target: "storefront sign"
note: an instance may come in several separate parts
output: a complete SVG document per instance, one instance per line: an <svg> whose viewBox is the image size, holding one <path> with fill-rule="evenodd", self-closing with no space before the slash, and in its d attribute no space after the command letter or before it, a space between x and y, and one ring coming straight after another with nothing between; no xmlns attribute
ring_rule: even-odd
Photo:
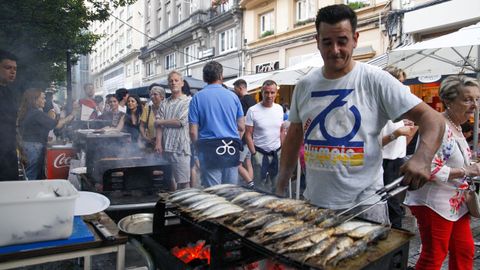
<svg viewBox="0 0 480 270"><path fill-rule="evenodd" d="M431 75L429 76L422 76L418 77L418 80L422 83L428 83L435 82L441 79L441 75Z"/></svg>

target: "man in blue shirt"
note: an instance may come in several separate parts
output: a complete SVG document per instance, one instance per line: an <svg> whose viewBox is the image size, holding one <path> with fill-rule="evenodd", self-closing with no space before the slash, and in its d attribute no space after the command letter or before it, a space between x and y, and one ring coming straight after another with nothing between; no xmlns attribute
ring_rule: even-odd
<svg viewBox="0 0 480 270"><path fill-rule="evenodd" d="M237 184L238 178L239 153L242 146L240 139L242 136L245 128L243 111L241 103L236 95L222 86L223 76L223 66L214 60L205 65L203 69L203 79L208 85L195 95L191 101L189 108L189 119L190 135L191 139L198 151L198 156L200 164L202 185L206 187L226 183L230 183Z"/></svg>

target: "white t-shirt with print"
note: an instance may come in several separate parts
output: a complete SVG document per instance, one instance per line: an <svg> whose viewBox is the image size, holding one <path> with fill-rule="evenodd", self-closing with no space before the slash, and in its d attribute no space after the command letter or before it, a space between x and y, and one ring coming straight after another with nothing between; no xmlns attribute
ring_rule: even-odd
<svg viewBox="0 0 480 270"><path fill-rule="evenodd" d="M304 194L306 198L318 206L336 209L348 208L370 195L383 186L382 173L382 160L381 145L378 138L381 130L389 119L395 120L421 102L419 98L405 90L403 85L392 76L376 67L356 61L354 68L346 75L338 79L331 80L324 78L321 68L313 71L298 83L293 94L293 98L289 118L292 123L302 123L304 134L306 173L307 186Z"/></svg>
<svg viewBox="0 0 480 270"><path fill-rule="evenodd" d="M259 103L248 109L245 122L245 126L254 126L253 137L254 145L268 152L276 150L281 146L280 134L283 121L283 108L278 104L274 103L272 107L266 107Z"/></svg>

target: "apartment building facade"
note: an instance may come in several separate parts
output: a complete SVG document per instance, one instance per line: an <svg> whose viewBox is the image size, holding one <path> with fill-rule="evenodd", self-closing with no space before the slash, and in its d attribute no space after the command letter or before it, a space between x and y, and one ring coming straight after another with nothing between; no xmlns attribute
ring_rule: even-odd
<svg viewBox="0 0 480 270"><path fill-rule="evenodd" d="M130 88L142 86L144 73L142 61L138 57L140 54L140 49L144 44L144 36L142 27L145 15L143 0L140 0L131 5L116 8L106 22L97 22L93 24L90 30L95 33L102 35L102 38L98 41L89 57L90 67L90 79L94 86L98 95L105 95L110 93L114 93L116 89L123 87Z"/></svg>
<svg viewBox="0 0 480 270"><path fill-rule="evenodd" d="M244 28L250 30L245 32L245 39L248 48L245 55L245 74L252 74L266 72L286 68L310 59L314 54L318 52L315 39L315 19L318 9L331 4L348 4L354 2L357 7L356 11L358 16L358 29L360 36L358 45L354 52L354 59L365 61L385 52L388 39L384 38L381 26L382 18L388 11L387 1L375 1L371 0L359 1L339 1L297 0L287 1L277 0L273 1L257 0L241 0L240 5L244 10Z"/></svg>
<svg viewBox="0 0 480 270"><path fill-rule="evenodd" d="M176 70L187 76L202 79L202 71L205 61L216 60L224 66L224 78L235 77L239 74L243 50L241 41L242 35L242 12L239 8L237 0L230 0L223 4L219 1L199 0L182 1L178 0L145 0L146 21L144 30L148 37L144 40L146 45L141 50L140 58L144 64L145 74L142 84L147 85L165 78L171 70Z"/></svg>

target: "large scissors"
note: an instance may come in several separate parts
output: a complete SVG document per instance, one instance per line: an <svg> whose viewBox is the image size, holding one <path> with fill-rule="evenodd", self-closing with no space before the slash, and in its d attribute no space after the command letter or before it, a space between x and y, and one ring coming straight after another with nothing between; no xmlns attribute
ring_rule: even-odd
<svg viewBox="0 0 480 270"><path fill-rule="evenodd" d="M236 152L236 150L234 146L232 146L230 145L234 142L232 141L228 142L228 143L224 140L222 140L222 141L224 145L216 148L216 154L219 155L223 155L227 153L233 156Z"/></svg>

